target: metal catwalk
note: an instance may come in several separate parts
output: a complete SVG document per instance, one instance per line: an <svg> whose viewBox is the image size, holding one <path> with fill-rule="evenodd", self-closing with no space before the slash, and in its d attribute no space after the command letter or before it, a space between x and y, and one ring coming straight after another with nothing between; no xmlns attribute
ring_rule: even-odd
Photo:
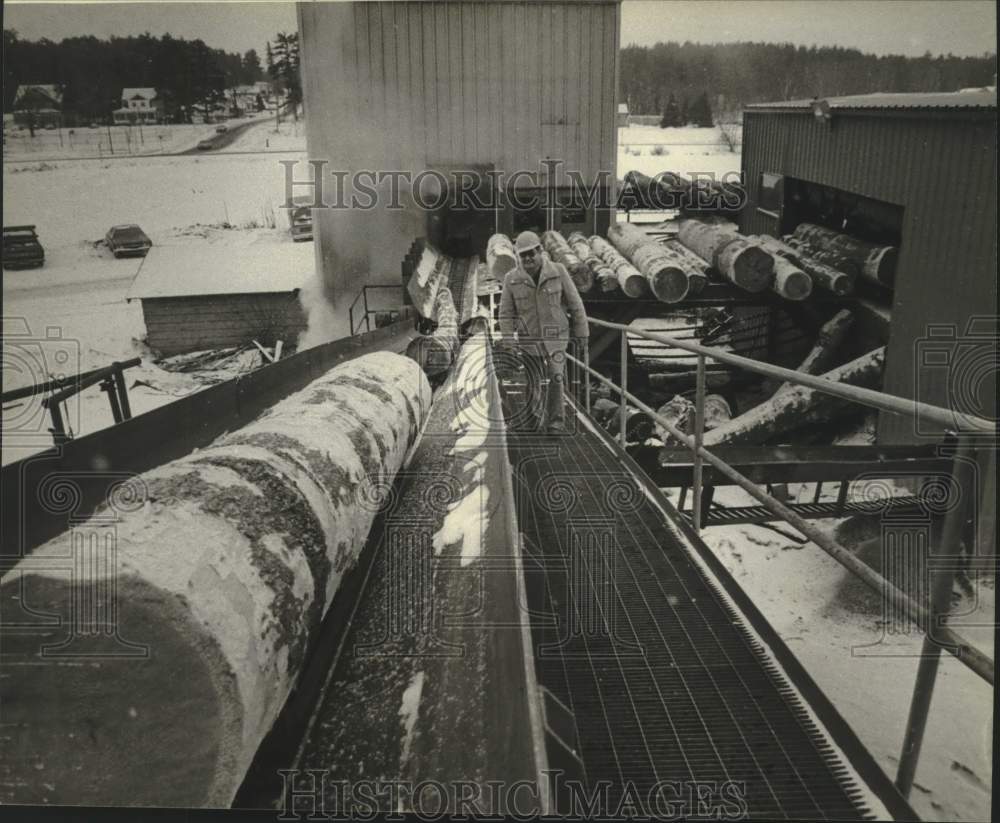
<svg viewBox="0 0 1000 823"><path fill-rule="evenodd" d="M658 782L703 787L705 816L739 814L731 801L742 796L748 818L865 819L877 814L868 801L872 797L815 721L779 664L702 563L696 562L689 530L664 502L611 440L590 427L578 413L574 434L557 437L522 432L511 435L510 451L519 526L524 544L538 679L546 695L550 758L575 763L588 790L610 781L609 809L615 810L628 783L644 798ZM878 771L879 794L895 815L915 817ZM685 816L699 816L699 809L690 797ZM769 647L784 644L769 636Z"/></svg>

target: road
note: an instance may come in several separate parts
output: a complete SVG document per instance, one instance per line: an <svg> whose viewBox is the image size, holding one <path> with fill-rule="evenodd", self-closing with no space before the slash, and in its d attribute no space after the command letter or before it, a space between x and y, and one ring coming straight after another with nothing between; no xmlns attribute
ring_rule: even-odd
<svg viewBox="0 0 1000 823"><path fill-rule="evenodd" d="M248 129L267 121L263 119L255 119L230 127L225 133L216 133L209 138L212 142L212 147L208 149L200 149L196 147L177 153L181 155L187 155L202 154L226 147L231 144Z"/></svg>

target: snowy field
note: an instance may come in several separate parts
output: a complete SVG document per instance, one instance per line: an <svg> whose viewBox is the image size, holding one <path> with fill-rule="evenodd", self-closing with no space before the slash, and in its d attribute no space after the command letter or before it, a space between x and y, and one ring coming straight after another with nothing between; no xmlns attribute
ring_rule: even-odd
<svg viewBox="0 0 1000 823"><path fill-rule="evenodd" d="M83 159L88 158L106 159L176 153L191 150L203 139L213 137L219 123L209 124L173 124L169 125L78 127L74 129L37 129L33 138L27 130L5 128L3 153L5 161L19 161L23 160L50 161L71 158ZM228 128L263 119L259 114L251 118L225 120Z"/></svg>
<svg viewBox="0 0 1000 823"><path fill-rule="evenodd" d="M4 163L4 223L35 223L47 254L44 268L4 274L3 386L5 390L60 372L89 369L138 355L143 365L127 373L131 405L137 415L234 373L206 376L168 372L155 365L145 344L140 306L123 299L141 261L114 259L100 243L108 226L137 221L156 244L238 246L262 237L289 243L282 203L284 171L277 160L304 158L304 123L285 122L277 132L272 120L249 129L225 151L193 156L54 161L34 156ZM913 682L919 636L881 636L879 604L858 591L845 570L811 543L802 546L758 525L705 529L705 540L746 590L891 776L896 772ZM912 802L924 819L978 821L991 817L992 690L948 656L944 655ZM619 130L618 176L634 168L647 174L739 171L740 156L725 145L717 129L630 127ZM37 403L26 402L3 411L3 463L44 449L49 442ZM106 397L95 386L66 410L75 434L87 433L112 423ZM992 655L993 591L981 586L977 612L960 620L961 630ZM732 490L720 490L718 497L731 504L746 502ZM232 369L252 368L252 359L243 358ZM811 500L809 487L794 491ZM986 623L988 628L966 627L969 622Z"/></svg>

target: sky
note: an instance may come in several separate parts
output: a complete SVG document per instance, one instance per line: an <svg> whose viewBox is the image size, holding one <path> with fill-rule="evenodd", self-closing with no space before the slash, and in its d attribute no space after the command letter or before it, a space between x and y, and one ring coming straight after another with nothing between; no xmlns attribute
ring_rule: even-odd
<svg viewBox="0 0 1000 823"><path fill-rule="evenodd" d="M996 4L991 0L625 0L622 6L621 44L650 45L658 41L728 42L738 40L789 42L799 45L840 45L878 54L920 55L929 50L934 54L978 55L996 51ZM279 31L293 31L297 27L294 2L243 2L236 0L197 2L127 2L122 3L6 2L3 7L5 28L15 28L23 39L61 39L68 36L91 34L103 38L148 32L158 36L166 32L189 39L200 38L212 47L241 52L253 48L262 53L266 41Z"/></svg>

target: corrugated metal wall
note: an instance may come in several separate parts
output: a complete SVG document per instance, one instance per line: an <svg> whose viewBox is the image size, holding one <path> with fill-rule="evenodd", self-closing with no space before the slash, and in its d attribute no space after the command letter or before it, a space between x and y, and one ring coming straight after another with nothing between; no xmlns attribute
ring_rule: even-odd
<svg viewBox="0 0 1000 823"><path fill-rule="evenodd" d="M602 168L614 173L616 131L614 124L619 18L618 2L445 2L302 3L299 7L304 79L309 110L307 129L310 154L317 157L328 151L348 168L393 168L421 170L431 165L486 163L509 172L519 169L536 170L541 157L559 158L589 178Z"/></svg>
<svg viewBox="0 0 1000 823"><path fill-rule="evenodd" d="M954 390L948 386L954 369L923 366L920 352L931 325L952 325L961 338L971 317L997 314L996 112L860 114L834 112L831 128L817 123L810 112L746 112L744 117L743 176L749 201L741 217L741 229L747 233L775 233L778 221L756 209L762 171L797 178L903 206L903 225L884 384L885 392L952 407ZM912 421L882 413L879 424L880 443L916 442L919 438ZM996 359L991 370L978 369L979 397L994 397Z"/></svg>
<svg viewBox="0 0 1000 823"><path fill-rule="evenodd" d="M617 133L615 115L620 8L618 0L585 0L581 2L477 2L473 0L431 0L424 2L299 3L298 10L309 159L328 161L327 171L461 169L479 166L510 174L522 169L535 173L535 178L521 178L521 185L566 186L568 170L577 170L589 186L603 169L614 186ZM425 214L406 208L390 212L380 208L363 212L319 210L315 213L317 263L327 300L334 305L332 334L347 333L347 307L366 283L400 283L399 264L414 237L426 235ZM564 161L554 180L538 176L539 162L547 157ZM510 213L497 222L509 230ZM307 179L305 167L295 179Z"/></svg>

